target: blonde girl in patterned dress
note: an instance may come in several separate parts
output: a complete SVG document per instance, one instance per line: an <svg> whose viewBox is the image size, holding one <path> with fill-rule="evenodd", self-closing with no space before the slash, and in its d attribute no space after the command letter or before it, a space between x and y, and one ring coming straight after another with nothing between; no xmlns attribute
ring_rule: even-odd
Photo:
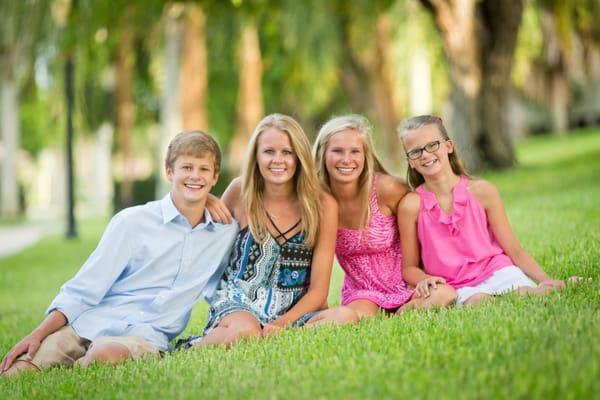
<svg viewBox="0 0 600 400"><path fill-rule="evenodd" d="M397 216L397 208L400 201L408 192L408 188L403 181L388 174L382 166L373 150L371 127L367 119L359 115L347 115L333 118L322 126L313 148L313 154L322 186L335 197L338 203L338 222L336 256L345 273L342 295L342 304L355 311L359 318L374 316L381 310L391 312L418 307L448 306L454 302L456 293L449 285L439 284L426 296L415 295L414 290L406 285L402 275L402 258ZM316 317L324 319L335 315L335 308L329 313Z"/></svg>
<svg viewBox="0 0 600 400"><path fill-rule="evenodd" d="M196 346L229 345L243 338L269 335L289 326L310 323L317 311L325 308L333 259L337 225L337 204L332 196L321 191L311 155L308 139L299 124L289 116L272 113L259 123L248 144L242 176L233 180L223 195L222 200L239 224L240 230L227 267L215 293L209 301L211 305L203 337L191 341Z"/></svg>

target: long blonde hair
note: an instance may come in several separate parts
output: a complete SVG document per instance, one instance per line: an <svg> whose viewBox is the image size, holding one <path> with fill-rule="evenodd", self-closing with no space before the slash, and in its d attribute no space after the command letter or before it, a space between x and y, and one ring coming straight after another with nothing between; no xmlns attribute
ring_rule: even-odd
<svg viewBox="0 0 600 400"><path fill-rule="evenodd" d="M429 115L420 115L402 121L398 129L398 133L401 139L410 131L418 129L430 125L435 125L441 134L443 139L450 140L450 138L444 125L441 117ZM453 172L457 175L462 175L469 176L458 155L455 146L453 152L448 154L449 162ZM413 190L425 182L424 177L415 169L408 165L407 168L407 180L410 186ZM404 147L404 141L402 140L403 145Z"/></svg>
<svg viewBox="0 0 600 400"><path fill-rule="evenodd" d="M347 130L353 130L357 132L362 140L363 144L365 159L364 167L358 179L360 206L362 213L360 221L360 225L361 229L367 225L371 215L370 204L370 192L373 181L373 177L375 172L388 174L375 152L372 137L372 127L369 121L363 116L356 114L347 115L334 117L325 123L320 129L313 147L313 156L315 160L317 174L323 188L331 194L331 186L330 177L325 164L325 156L331 137L337 133Z"/></svg>
<svg viewBox="0 0 600 400"><path fill-rule="evenodd" d="M269 232L267 228L268 220L264 204L264 180L258 168L256 154L259 136L270 127L275 128L287 134L289 138L294 152L298 160L296 171L294 176L295 190L300 206L301 222L301 229L305 233L307 246L312 248L316 243L320 218L320 190L314 164L310 150L310 144L301 126L291 117L281 114L270 114L262 119L255 129L250 139L246 150L242 174L242 196L248 221L248 226L255 240L260 243L264 242Z"/></svg>

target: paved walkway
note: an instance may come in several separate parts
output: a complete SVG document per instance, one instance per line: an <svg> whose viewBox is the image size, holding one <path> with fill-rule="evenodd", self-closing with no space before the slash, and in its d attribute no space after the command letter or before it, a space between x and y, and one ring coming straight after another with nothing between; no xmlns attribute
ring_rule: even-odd
<svg viewBox="0 0 600 400"><path fill-rule="evenodd" d="M0 226L0 258L2 258L21 251L38 242L49 230L47 226L32 224L22 224L24 225Z"/></svg>

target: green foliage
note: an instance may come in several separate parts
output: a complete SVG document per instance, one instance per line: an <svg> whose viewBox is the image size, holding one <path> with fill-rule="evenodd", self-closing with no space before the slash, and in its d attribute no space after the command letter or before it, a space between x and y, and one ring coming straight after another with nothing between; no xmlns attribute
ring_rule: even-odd
<svg viewBox="0 0 600 400"><path fill-rule="evenodd" d="M28 1L0 1L0 77L14 79L19 67L27 71L27 66L34 58L36 47L36 42L48 34L51 28L51 18L47 18L50 11L50 0L32 0Z"/></svg>
<svg viewBox="0 0 600 400"><path fill-rule="evenodd" d="M382 316L351 326L286 331L278 337L238 344L229 350L219 348L167 355L161 359L149 359L113 367L97 365L85 370L56 369L39 374L27 374L15 379L0 379L0 398L158 398L386 398L479 399L483 398L572 399L594 398L600 390L600 346L597 338L599 330L600 274L597 265L600 254L600 211L597 206L600 189L596 180L600 172L600 130L576 133L567 139L531 139L517 146L521 167L511 171L486 175L501 190L513 226L522 243L553 277L564 278L574 274L592 277L593 281L539 299L508 295L473 309L455 308L425 312L411 312L389 318ZM22 336L34 328L62 282L72 276L95 245L102 226L97 221L81 225L83 232L79 241L66 241L58 237L50 237L23 253L0 260L0 353L4 353ZM207 306L198 305L185 334L199 333L203 326ZM338 304L341 274L336 269L329 304Z"/></svg>
<svg viewBox="0 0 600 400"><path fill-rule="evenodd" d="M280 44L280 60L272 59L272 65L279 61L283 76L280 86L280 95L275 97L283 107L292 110L302 116L310 116L328 105L339 83L338 70L338 64L341 56L340 51L339 19L335 17L335 11L331 4L318 1L305 2L285 1L277 19L279 35L278 40L271 40L271 44L276 43ZM269 54L273 59L278 54ZM275 104L269 108L276 108Z"/></svg>
<svg viewBox="0 0 600 400"><path fill-rule="evenodd" d="M236 46L240 33L241 18L240 11L223 2L219 2L207 8L206 30L208 57L208 88L207 105L210 131L216 135L222 148L226 149L233 134L235 127L236 103L238 83L238 69L236 55Z"/></svg>
<svg viewBox="0 0 600 400"><path fill-rule="evenodd" d="M157 181L156 176L152 175L146 179L133 181L132 186L132 204L123 204L121 195L122 187L122 182L115 181L114 183L113 210L116 212L130 206L143 204L156 199L156 189Z"/></svg>
<svg viewBox="0 0 600 400"><path fill-rule="evenodd" d="M514 63L511 73L513 82L519 87L523 87L527 82L531 60L541 58L543 53L543 36L541 28L541 19L539 9L529 2L523 9L522 23L520 27L515 50Z"/></svg>
<svg viewBox="0 0 600 400"><path fill-rule="evenodd" d="M409 90L412 78L411 63L412 56L418 51L422 51L429 61L431 70L431 85L433 89L432 98L432 112L437 114L441 113L442 107L447 100L450 90L450 85L442 41L436 29L432 14L414 1L402 1L394 4L389 13L394 23L393 42L393 59L397 62L394 66L397 82L396 93L400 103L400 109L407 114L410 104L410 98L412 94Z"/></svg>
<svg viewBox="0 0 600 400"><path fill-rule="evenodd" d="M29 152L33 155L37 155L42 149L55 143L57 139L56 133L58 131L56 111L54 106L49 99L41 97L42 98L36 98L21 104L20 115L21 121L21 148Z"/></svg>

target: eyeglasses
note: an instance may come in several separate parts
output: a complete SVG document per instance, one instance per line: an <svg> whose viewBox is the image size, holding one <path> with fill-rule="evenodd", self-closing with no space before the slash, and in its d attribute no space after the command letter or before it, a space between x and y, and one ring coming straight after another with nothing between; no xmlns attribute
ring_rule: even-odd
<svg viewBox="0 0 600 400"><path fill-rule="evenodd" d="M421 157L424 149L427 153L431 153L439 149L441 143L448 141L450 139L442 139L427 143L424 147L414 149L406 153L407 158L411 160L415 160Z"/></svg>

